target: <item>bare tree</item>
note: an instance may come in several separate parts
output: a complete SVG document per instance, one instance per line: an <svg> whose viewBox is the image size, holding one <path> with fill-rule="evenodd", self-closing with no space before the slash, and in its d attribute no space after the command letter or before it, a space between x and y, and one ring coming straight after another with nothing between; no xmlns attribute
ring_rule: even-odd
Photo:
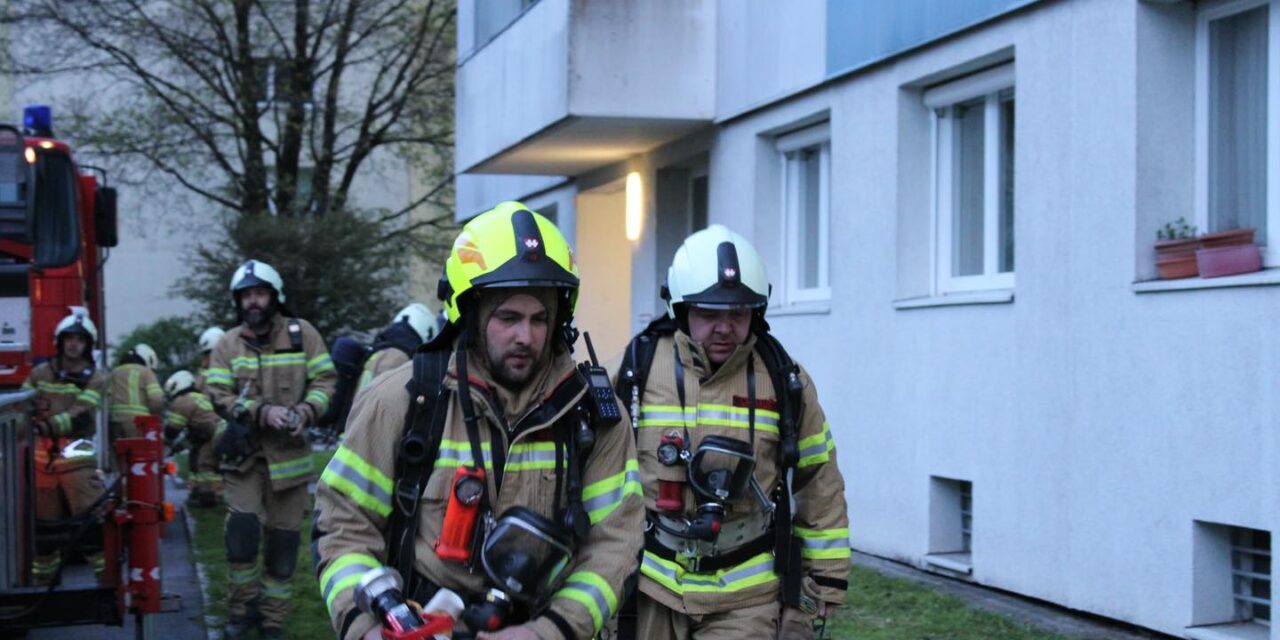
<svg viewBox="0 0 1280 640"><path fill-rule="evenodd" d="M367 223L379 239L425 250L439 250L441 230L451 230L455 0L29 0L8 4L3 16L16 43L9 71L20 77L33 74L107 79L105 91L71 109L69 131L79 148L118 166L138 167L165 176L199 199L233 215L227 218L227 238L245 238L244 220L264 216L277 217L276 227L288 220L353 215ZM397 209L366 210L353 199L353 188L374 174L380 158L412 163L428 183L412 201ZM221 243L225 252L249 248ZM323 225L298 225L323 233Z"/></svg>

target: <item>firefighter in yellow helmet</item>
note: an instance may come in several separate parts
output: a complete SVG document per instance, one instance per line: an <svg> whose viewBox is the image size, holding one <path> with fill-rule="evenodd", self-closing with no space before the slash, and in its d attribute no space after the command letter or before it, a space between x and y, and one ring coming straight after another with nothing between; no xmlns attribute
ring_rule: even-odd
<svg viewBox="0 0 1280 640"><path fill-rule="evenodd" d="M229 640L245 637L259 621L263 638L280 638L289 613L290 582L297 560L302 517L309 500L307 485L313 474L305 428L328 409L337 375L322 336L309 322L286 315L284 283L276 269L261 261L248 260L236 270L229 286L243 323L225 334L213 349L207 371L207 387L216 407L230 422L214 446L224 475L224 495L229 511L225 531L229 576L229 617L223 636ZM261 571L257 562L261 548L263 560Z"/></svg>
<svg viewBox="0 0 1280 640"><path fill-rule="evenodd" d="M52 359L36 366L21 388L35 391L33 421L38 436L35 449L36 519L42 521L57 521L76 515L84 515L103 493L104 485L96 469L96 452L92 442L95 436L95 414L101 406L106 387L106 375L95 367L92 353L98 338L96 327L84 308L73 308L73 313L62 320L55 329L56 354ZM38 585L49 584L58 572L62 561L62 550L38 538L32 568L33 582ZM89 552L85 554L93 565L96 577L101 578L104 563L99 540L88 541Z"/></svg>
<svg viewBox="0 0 1280 640"><path fill-rule="evenodd" d="M439 291L450 323L408 363L377 378L359 395L347 423L347 437L323 473L317 490L315 536L320 588L339 639L380 638L379 620L358 607L354 592L389 566L406 579L405 593L423 603L441 588L458 593L467 605L461 620L481 638L591 638L616 611L624 579L632 573L641 542L642 514L633 439L625 423L625 411L604 381L600 396L574 364L572 320L579 282L570 247L553 223L516 202L506 202L468 222L451 249ZM420 500L393 500L394 495L422 496ZM419 448L417 442L436 442L436 447Z"/></svg>
<svg viewBox="0 0 1280 640"><path fill-rule="evenodd" d="M208 474L219 480L220 476L216 473L217 461L213 451L213 444L226 427L226 421L217 415L209 398L197 388L195 377L189 371L181 370L171 375L165 382L164 391L169 401L169 410L166 414L165 427L166 440L176 440L185 429L190 446L189 454L189 466L191 473L189 504L200 507L215 506L220 498L220 481L216 485L209 483Z"/></svg>
<svg viewBox="0 0 1280 640"><path fill-rule="evenodd" d="M711 640L778 637L787 640L812 639L814 617L824 617L845 599L850 560L844 482L837 464L833 440L812 380L771 335L763 317L771 290L763 260L747 239L718 224L689 236L674 255L663 294L668 302L668 315L651 324L624 352L617 390L632 409L648 519L634 634L627 633L628 617L619 618L621 636L660 640L698 638Z"/></svg>
<svg viewBox="0 0 1280 640"><path fill-rule="evenodd" d="M109 416L111 443L120 438L128 438L137 436L134 420L137 416L160 415L164 408L164 395L154 372L159 366L159 360L155 351L147 344L139 343L125 353L110 374L110 409Z"/></svg>

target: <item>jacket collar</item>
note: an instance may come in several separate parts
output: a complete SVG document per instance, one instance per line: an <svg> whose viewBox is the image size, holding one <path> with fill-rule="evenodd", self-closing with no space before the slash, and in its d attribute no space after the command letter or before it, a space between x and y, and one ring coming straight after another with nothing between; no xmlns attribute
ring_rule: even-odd
<svg viewBox="0 0 1280 640"><path fill-rule="evenodd" d="M269 350L273 352L285 351L293 348L289 339L286 323L288 319L282 314L278 312L273 315L265 343L261 341L247 323L242 323L239 328L239 335L243 343L257 351Z"/></svg>
<svg viewBox="0 0 1280 640"><path fill-rule="evenodd" d="M514 392L496 383L473 350L467 350L467 369L470 392L478 412L488 414L489 418L511 429L517 426L522 420L536 412L555 395L562 385L569 383L576 374L573 358L567 353L553 355L549 364L535 373L531 382L518 392ZM455 344L444 383L446 387L456 392L458 388L456 360L457 353ZM555 422L574 403L570 403L548 416L540 416L540 424L525 427L538 427Z"/></svg>
<svg viewBox="0 0 1280 640"><path fill-rule="evenodd" d="M739 345L726 361L717 368L714 368L702 344L695 341L682 330L678 330L675 334L678 355L683 366L697 377L702 384L735 376L744 367L757 339L752 333L743 344Z"/></svg>

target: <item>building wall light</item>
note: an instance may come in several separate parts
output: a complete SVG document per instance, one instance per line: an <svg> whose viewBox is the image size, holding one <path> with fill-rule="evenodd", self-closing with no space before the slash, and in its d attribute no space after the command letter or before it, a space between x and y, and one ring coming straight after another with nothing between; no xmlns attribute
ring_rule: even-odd
<svg viewBox="0 0 1280 640"><path fill-rule="evenodd" d="M627 175L625 185L625 218L626 236L629 241L639 241L642 231L643 215L643 198L641 178L639 172L632 172Z"/></svg>

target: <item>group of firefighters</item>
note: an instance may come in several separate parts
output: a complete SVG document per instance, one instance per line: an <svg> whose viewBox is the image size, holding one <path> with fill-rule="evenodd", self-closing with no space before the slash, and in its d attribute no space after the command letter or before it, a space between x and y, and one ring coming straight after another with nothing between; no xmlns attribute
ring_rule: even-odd
<svg viewBox="0 0 1280 640"><path fill-rule="evenodd" d="M618 360L601 367L592 348L586 363L574 320L580 277L569 244L553 223L518 202L504 202L467 223L450 250L439 285L444 325L421 303L400 310L366 357L340 445L316 483L311 552L322 598L340 640L373 640L402 625L390 604L457 601L453 636L483 639L564 638L809 638L846 595L850 557L844 490L833 440L812 380L771 334L765 318L771 287L762 258L745 238L718 224L694 233L677 249L662 291L668 313L636 336ZM226 503L225 543L229 572L227 639L283 637L313 471L307 431L340 402L338 371L319 331L287 310L284 281L269 264L249 259L233 275L229 289L242 323L225 333L213 327L199 337L205 358L198 376L181 370L158 387L154 350L136 345L109 375L95 370L90 355L98 337L89 318L74 313L57 328L58 355L35 369L26 385L38 392L34 422L45 443L37 452L38 519L57 520L91 505L103 491L93 452L80 457L73 444L92 437L94 412L109 398L112 437L130 436L134 416L165 413L167 437L185 431L192 446L192 503ZM36 559L36 578L56 576L59 556L55 550Z"/></svg>

